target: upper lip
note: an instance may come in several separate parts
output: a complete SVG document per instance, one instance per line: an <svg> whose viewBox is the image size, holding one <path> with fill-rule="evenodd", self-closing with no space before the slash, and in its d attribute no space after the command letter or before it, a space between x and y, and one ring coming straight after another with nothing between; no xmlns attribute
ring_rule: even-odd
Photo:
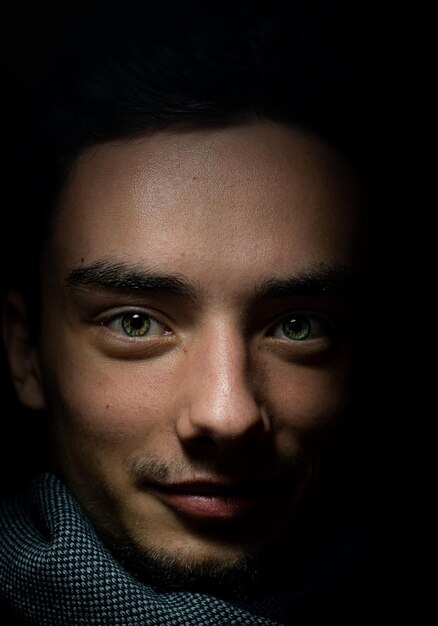
<svg viewBox="0 0 438 626"><path fill-rule="evenodd" d="M187 481L185 482L166 484L154 484L153 487L166 492L174 493L178 493L190 495L221 496L225 497L240 496L262 495L267 490L267 482L247 483L218 482L210 481Z"/></svg>

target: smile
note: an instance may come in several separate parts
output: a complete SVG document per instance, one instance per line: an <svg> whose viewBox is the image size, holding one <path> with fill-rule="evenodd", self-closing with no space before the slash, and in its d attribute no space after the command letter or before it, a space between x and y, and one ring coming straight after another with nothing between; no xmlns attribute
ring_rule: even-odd
<svg viewBox="0 0 438 626"><path fill-rule="evenodd" d="M259 486L249 486L229 485L207 482L197 482L195 483L185 483L173 485L154 485L152 489L160 500L167 506L179 514L192 518L218 520L230 520L247 516L260 510L266 502L266 488Z"/></svg>

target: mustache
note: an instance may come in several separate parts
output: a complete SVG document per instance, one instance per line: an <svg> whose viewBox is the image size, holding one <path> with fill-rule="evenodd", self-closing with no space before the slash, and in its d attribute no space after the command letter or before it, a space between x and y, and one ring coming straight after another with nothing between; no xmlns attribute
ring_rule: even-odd
<svg viewBox="0 0 438 626"><path fill-rule="evenodd" d="M313 463L308 463L303 455L297 453L273 465L260 463L256 466L235 468L232 471L205 463L194 464L187 461L167 461L157 458L135 458L130 467L130 473L136 485L149 484L169 485L192 481L198 481L227 482L251 484L293 484L313 467Z"/></svg>

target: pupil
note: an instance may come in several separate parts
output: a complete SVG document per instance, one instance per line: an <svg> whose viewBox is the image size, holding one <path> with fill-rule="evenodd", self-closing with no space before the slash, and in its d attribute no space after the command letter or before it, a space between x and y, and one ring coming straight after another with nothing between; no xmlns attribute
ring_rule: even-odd
<svg viewBox="0 0 438 626"><path fill-rule="evenodd" d="M294 319L289 322L288 325L289 330L296 333L301 331L303 328L303 322L299 320Z"/></svg>
<svg viewBox="0 0 438 626"><path fill-rule="evenodd" d="M134 313L129 315L124 316L122 323L123 328L128 335L135 336L142 336L147 334L151 324L149 319L146 315L138 314Z"/></svg>
<svg viewBox="0 0 438 626"><path fill-rule="evenodd" d="M144 324L144 321L139 314L135 314L131 316L130 320L130 324L133 329L138 330L142 328Z"/></svg>
<svg viewBox="0 0 438 626"><path fill-rule="evenodd" d="M289 319L284 325L284 331L287 336L292 339L304 339L309 335L310 331L310 323L307 318L303 317L301 318L298 317Z"/></svg>

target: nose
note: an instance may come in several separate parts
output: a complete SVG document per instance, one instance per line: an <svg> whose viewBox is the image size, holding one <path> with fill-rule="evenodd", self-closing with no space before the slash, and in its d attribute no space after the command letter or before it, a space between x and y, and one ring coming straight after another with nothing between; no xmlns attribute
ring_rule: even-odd
<svg viewBox="0 0 438 626"><path fill-rule="evenodd" d="M255 380L256 376L251 360L247 343L241 333L224 320L222 323L215 323L205 327L202 335L197 338L192 349L187 349L184 373L185 401L181 405L177 421L177 433L181 442L188 446L201 442L212 441L219 450L228 450L241 446L243 441L262 441L268 438L271 430L271 424L265 409L258 396Z"/></svg>

